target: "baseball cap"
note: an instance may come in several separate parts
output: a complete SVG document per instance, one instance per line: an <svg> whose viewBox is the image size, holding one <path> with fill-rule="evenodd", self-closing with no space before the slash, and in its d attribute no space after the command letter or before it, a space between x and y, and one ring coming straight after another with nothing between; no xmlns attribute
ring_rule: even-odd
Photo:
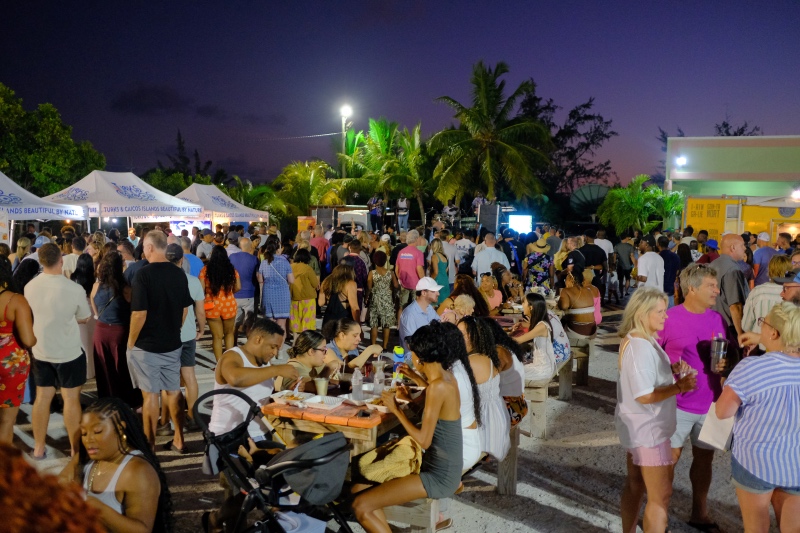
<svg viewBox="0 0 800 533"><path fill-rule="evenodd" d="M41 235L36 238L33 247L37 249L46 244L51 242L51 240L45 236Z"/></svg>
<svg viewBox="0 0 800 533"><path fill-rule="evenodd" d="M717 241L713 239L710 239L706 241L705 245L709 248L714 250L718 250L719 246Z"/></svg>
<svg viewBox="0 0 800 533"><path fill-rule="evenodd" d="M775 283L782 285L788 283L800 283L800 269L794 269L786 272L784 276L772 278Z"/></svg>
<svg viewBox="0 0 800 533"><path fill-rule="evenodd" d="M238 232L234 231L230 231L227 235L227 240L232 244L237 244L239 240L239 236Z"/></svg>
<svg viewBox="0 0 800 533"><path fill-rule="evenodd" d="M769 233L765 232L758 233L757 240L768 242L770 241L770 237Z"/></svg>
<svg viewBox="0 0 800 533"><path fill-rule="evenodd" d="M206 228L202 230L202 236L213 235L213 233L210 229Z"/></svg>
<svg viewBox="0 0 800 533"><path fill-rule="evenodd" d="M168 261L175 262L183 258L183 252L182 247L178 244L172 243L167 246L166 250L165 255Z"/></svg>
<svg viewBox="0 0 800 533"><path fill-rule="evenodd" d="M437 284L433 278L427 277L423 277L417 282L415 289L417 291L421 291L425 290L430 291L437 291L442 290L443 286Z"/></svg>
<svg viewBox="0 0 800 533"><path fill-rule="evenodd" d="M380 239L381 241L385 242L389 242L391 239L390 235L386 234L383 234Z"/></svg>
<svg viewBox="0 0 800 533"><path fill-rule="evenodd" d="M656 242L654 236L649 234L643 237L642 240L648 244L651 248L655 250L656 246Z"/></svg>
<svg viewBox="0 0 800 533"><path fill-rule="evenodd" d="M507 228L503 230L502 235L503 238L510 238L514 237L514 231L509 228Z"/></svg>

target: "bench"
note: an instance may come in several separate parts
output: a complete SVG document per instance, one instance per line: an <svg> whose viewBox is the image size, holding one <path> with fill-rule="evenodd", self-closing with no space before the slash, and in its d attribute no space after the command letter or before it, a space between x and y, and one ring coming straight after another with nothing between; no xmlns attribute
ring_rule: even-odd
<svg viewBox="0 0 800 533"><path fill-rule="evenodd" d="M593 357L596 352L596 337L580 338L576 338L569 336L572 353L572 357L576 360L576 374L575 381L577 386L588 386L589 368L589 360Z"/></svg>
<svg viewBox="0 0 800 533"><path fill-rule="evenodd" d="M442 507L439 500L424 498L398 505L389 507L383 509L387 520L409 525L411 531L434 533L441 513ZM519 425L511 428L510 437L510 449L504 460L498 466L498 476L497 487L499 495L517 495L517 471L519 438L520 430ZM461 478L467 477L480 468L480 461L476 466L466 472Z"/></svg>
<svg viewBox="0 0 800 533"><path fill-rule="evenodd" d="M525 388L525 396L529 406L529 415L531 423L530 432L521 431L525 436L542 439L546 439L547 433L547 408L546 403L548 396L548 391L552 378L538 381L526 381ZM559 392L558 399L564 401L572 400L573 359L580 361L579 357L584 358L576 350L572 350L570 358L557 367L556 372L559 378Z"/></svg>

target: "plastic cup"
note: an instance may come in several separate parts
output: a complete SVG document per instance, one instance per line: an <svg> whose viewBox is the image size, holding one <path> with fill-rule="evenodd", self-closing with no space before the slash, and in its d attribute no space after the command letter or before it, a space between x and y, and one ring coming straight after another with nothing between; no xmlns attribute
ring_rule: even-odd
<svg viewBox="0 0 800 533"><path fill-rule="evenodd" d="M316 389L317 395L323 396L327 396L329 380L326 378L321 378L317 377L319 378L314 378L314 382Z"/></svg>

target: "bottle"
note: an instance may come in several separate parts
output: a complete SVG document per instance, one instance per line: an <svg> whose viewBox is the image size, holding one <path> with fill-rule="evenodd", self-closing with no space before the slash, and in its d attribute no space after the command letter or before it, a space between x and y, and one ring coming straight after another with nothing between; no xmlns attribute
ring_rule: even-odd
<svg viewBox="0 0 800 533"><path fill-rule="evenodd" d="M395 346L393 350L393 380L401 380L403 377L402 373L399 372L399 366L405 362L405 350L400 346Z"/></svg>
<svg viewBox="0 0 800 533"><path fill-rule="evenodd" d="M383 364L374 364L373 385L373 394L377 396L381 395L384 388L385 376L383 369Z"/></svg>
<svg viewBox="0 0 800 533"><path fill-rule="evenodd" d="M357 401L363 400L363 378L359 368L355 368L351 380L351 387L352 389L351 394L353 399Z"/></svg>

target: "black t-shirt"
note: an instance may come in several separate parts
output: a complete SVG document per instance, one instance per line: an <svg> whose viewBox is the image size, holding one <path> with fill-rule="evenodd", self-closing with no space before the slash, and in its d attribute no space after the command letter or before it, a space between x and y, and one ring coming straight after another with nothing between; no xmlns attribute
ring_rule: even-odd
<svg viewBox="0 0 800 533"><path fill-rule="evenodd" d="M585 264L590 266L601 265L607 261L607 256L604 250L595 244L586 243L579 250L583 255L585 259ZM595 275L599 274L599 271L595 271Z"/></svg>
<svg viewBox="0 0 800 533"><path fill-rule="evenodd" d="M562 263L562 269L566 270L571 264L579 268L584 270L587 263L582 253L578 250L570 251Z"/></svg>
<svg viewBox="0 0 800 533"><path fill-rule="evenodd" d="M390 265L395 266L400 251L408 245L405 243L401 243L392 249L390 256Z"/></svg>
<svg viewBox="0 0 800 533"><path fill-rule="evenodd" d="M172 351L181 347L180 335L184 308L194 304L189 291L187 276L181 268L168 262L149 263L140 268L133 278L131 307L132 311L147 311L146 321L135 343L136 347L149 352L164 353Z"/></svg>

